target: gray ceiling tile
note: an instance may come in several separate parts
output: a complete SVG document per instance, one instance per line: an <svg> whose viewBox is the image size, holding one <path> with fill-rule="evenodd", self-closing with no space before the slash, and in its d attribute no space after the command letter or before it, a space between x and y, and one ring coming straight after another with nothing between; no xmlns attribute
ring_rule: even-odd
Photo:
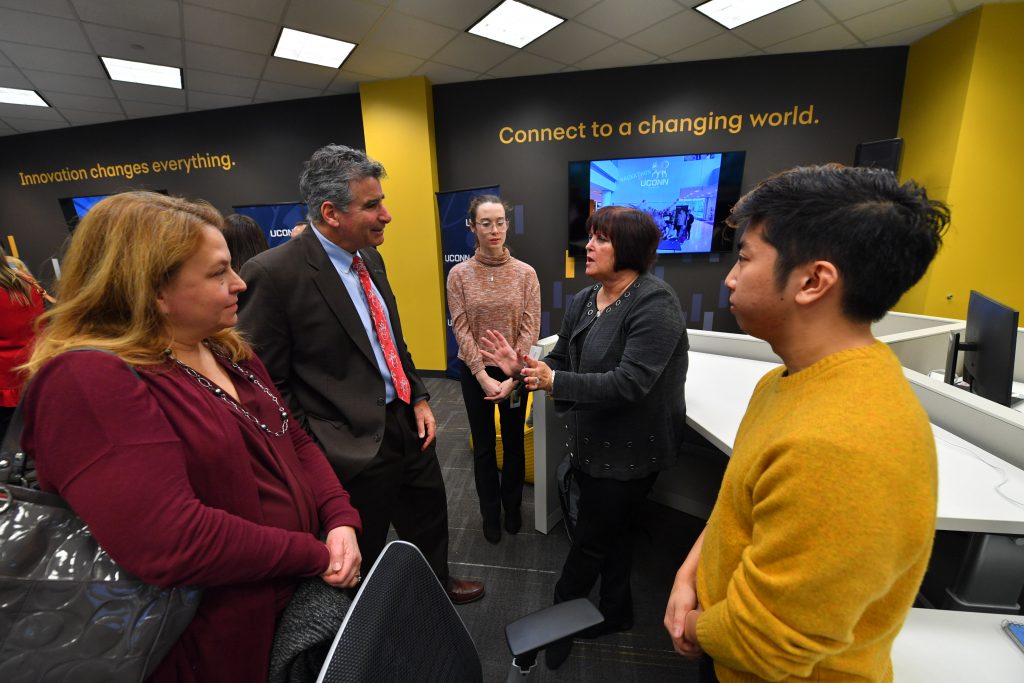
<svg viewBox="0 0 1024 683"><path fill-rule="evenodd" d="M248 105L252 103L252 99L248 97L239 97L231 95L188 91L188 110L199 110L223 108Z"/></svg>
<svg viewBox="0 0 1024 683"><path fill-rule="evenodd" d="M321 90L266 81L262 81L258 87L255 98L259 101L274 101L315 97L321 94Z"/></svg>
<svg viewBox="0 0 1024 683"><path fill-rule="evenodd" d="M185 98L183 90L125 82L112 82L115 93L123 100L181 106L185 106Z"/></svg>
<svg viewBox="0 0 1024 683"><path fill-rule="evenodd" d="M181 20L179 3L172 0L147 0L143 3L136 0L71 0L80 18L83 22L173 37L181 37Z"/></svg>
<svg viewBox="0 0 1024 683"><path fill-rule="evenodd" d="M738 57L748 54L753 48L750 44L729 33L724 33L698 44L694 45L672 54L667 57L673 62L698 61Z"/></svg>
<svg viewBox="0 0 1024 683"><path fill-rule="evenodd" d="M421 0L395 0L392 4L392 8L405 14L410 15L461 31L467 30L498 4L498 0L434 0L428 3Z"/></svg>
<svg viewBox="0 0 1024 683"><path fill-rule="evenodd" d="M93 53L72 52L45 47L7 43L0 44L0 48L13 63L23 69L34 69L52 72L103 78L107 77L98 58Z"/></svg>
<svg viewBox="0 0 1024 683"><path fill-rule="evenodd" d="M68 108L84 111L115 113L122 113L123 111L117 99L96 97L62 93L47 93L46 98L51 105L61 110Z"/></svg>
<svg viewBox="0 0 1024 683"><path fill-rule="evenodd" d="M422 64L424 60L406 55L371 46L365 46L361 45L355 49L344 65L347 69L379 78L391 79L404 77L411 73Z"/></svg>
<svg viewBox="0 0 1024 683"><path fill-rule="evenodd" d="M75 19L75 14L67 0L0 0L0 7L8 9L19 10L71 19Z"/></svg>
<svg viewBox="0 0 1024 683"><path fill-rule="evenodd" d="M427 61L417 69L413 74L426 76L433 84L440 84L471 81L475 79L479 74L473 71Z"/></svg>
<svg viewBox="0 0 1024 683"><path fill-rule="evenodd" d="M124 113L99 112L89 111L81 111L72 109L62 108L61 112L73 125L87 125L122 120L127 118Z"/></svg>
<svg viewBox="0 0 1024 683"><path fill-rule="evenodd" d="M725 30L719 25L697 12L682 12L658 23L629 37L628 42L636 46L659 55L668 55L717 35L723 34Z"/></svg>
<svg viewBox="0 0 1024 683"><path fill-rule="evenodd" d="M953 20L950 16L939 20L923 24L901 31L864 41L864 46L873 47L898 46L912 44L936 31L949 23Z"/></svg>
<svg viewBox="0 0 1024 683"><path fill-rule="evenodd" d="M125 110L130 117L140 117L159 116L186 112L185 104L177 105L149 102L142 102L126 100L123 103Z"/></svg>
<svg viewBox="0 0 1024 683"><path fill-rule="evenodd" d="M813 32L781 42L766 48L765 51L772 54L778 54L800 52L833 50L860 44L859 40L844 27L839 24L834 24Z"/></svg>
<svg viewBox="0 0 1024 683"><path fill-rule="evenodd" d="M942 19L951 19L955 16L949 3L938 3L933 0L905 0L900 3L848 20L845 24L858 38L865 41L893 34L899 29L906 29Z"/></svg>
<svg viewBox="0 0 1024 683"><path fill-rule="evenodd" d="M51 121L58 121L62 120L60 115L55 109L47 107L38 107L5 103L0 103L0 117L6 119L10 118L35 119Z"/></svg>
<svg viewBox="0 0 1024 683"><path fill-rule="evenodd" d="M604 0L577 16L574 20L619 38L623 38L653 25L685 10L679 5L671 0L633 0L629 2L622 2L618 0Z"/></svg>
<svg viewBox="0 0 1024 683"><path fill-rule="evenodd" d="M370 34L363 40L362 45L378 47L418 57L424 59L429 58L454 38L459 32L414 17L394 12L387 12L377 23Z"/></svg>
<svg viewBox="0 0 1024 683"><path fill-rule="evenodd" d="M487 70L517 53L516 48L470 34L463 33L459 35L432 57L431 61L463 68L467 65L472 65L479 70Z"/></svg>
<svg viewBox="0 0 1024 683"><path fill-rule="evenodd" d="M552 73L557 73L563 65L557 62L525 52L519 52L500 64L488 70L489 75L500 78Z"/></svg>
<svg viewBox="0 0 1024 683"><path fill-rule="evenodd" d="M523 49L529 52L565 64L572 64L607 47L615 42L614 38L578 23L574 22L565 22L551 31L532 42Z"/></svg>
<svg viewBox="0 0 1024 683"><path fill-rule="evenodd" d="M360 81L366 81L367 77L359 78L341 71L336 77L332 83L326 89L326 94L343 94L358 93Z"/></svg>
<svg viewBox="0 0 1024 683"><path fill-rule="evenodd" d="M189 68L194 68L206 71L224 73L251 78L259 78L262 73L268 59L266 56L214 46L200 44L186 41L185 46L186 63Z"/></svg>
<svg viewBox="0 0 1024 683"><path fill-rule="evenodd" d="M259 81L256 79L233 76L194 69L188 69L186 73L186 87L189 92L196 91L213 94L221 94L235 97L250 98L254 95ZM191 106L191 96L189 102Z"/></svg>
<svg viewBox="0 0 1024 683"><path fill-rule="evenodd" d="M635 66L650 63L659 56L625 43L617 43L581 61L575 65L587 70L618 67L623 66Z"/></svg>
<svg viewBox="0 0 1024 683"><path fill-rule="evenodd" d="M199 5L210 8L276 23L280 22L282 13L288 0L186 0L186 4Z"/></svg>
<svg viewBox="0 0 1024 683"><path fill-rule="evenodd" d="M72 50L87 51L91 49L77 21L31 13L4 9L0 8L0 41L10 41Z"/></svg>
<svg viewBox="0 0 1024 683"><path fill-rule="evenodd" d="M33 84L36 89L64 93L113 98L115 96L108 78L94 78L25 69L23 73Z"/></svg>
<svg viewBox="0 0 1024 683"><path fill-rule="evenodd" d="M192 5L184 5L184 21L186 38L191 41L208 44L267 55L272 53L280 32L280 25L230 14Z"/></svg>
<svg viewBox="0 0 1024 683"><path fill-rule="evenodd" d="M332 82L337 74L337 69L290 60L273 57L268 62L263 78L267 80L282 83L287 83L317 89L323 89Z"/></svg>
<svg viewBox="0 0 1024 683"><path fill-rule="evenodd" d="M384 12L384 8L353 0L291 0L284 23L287 27L333 38L357 43L361 42Z"/></svg>
<svg viewBox="0 0 1024 683"><path fill-rule="evenodd" d="M597 4L601 0L529 0L528 4L552 14L564 18L573 18Z"/></svg>
<svg viewBox="0 0 1024 683"><path fill-rule="evenodd" d="M775 12L755 21L733 29L731 33L758 47L764 47L817 30L834 23L834 19L818 5L808 2L801 2Z"/></svg>
<svg viewBox="0 0 1024 683"><path fill-rule="evenodd" d="M1 52L0 55L0 66L10 66L11 64L10 60L8 60ZM2 46L0 46L0 49L2 49Z"/></svg>
<svg viewBox="0 0 1024 683"><path fill-rule="evenodd" d="M19 133L23 133L40 131L66 127L70 125L65 119L53 120L31 119L25 119L8 116L4 116L4 121Z"/></svg>
<svg viewBox="0 0 1024 683"><path fill-rule="evenodd" d="M24 89L34 89L34 85L24 77L18 69L8 66L0 66L0 87Z"/></svg>
<svg viewBox="0 0 1024 683"><path fill-rule="evenodd" d="M85 24L84 27L98 55L127 60L144 62L166 66L179 67L183 65L182 40L175 38L139 33L133 31L90 24Z"/></svg>
<svg viewBox="0 0 1024 683"><path fill-rule="evenodd" d="M886 7L903 0L817 0L822 6L834 16L841 21Z"/></svg>

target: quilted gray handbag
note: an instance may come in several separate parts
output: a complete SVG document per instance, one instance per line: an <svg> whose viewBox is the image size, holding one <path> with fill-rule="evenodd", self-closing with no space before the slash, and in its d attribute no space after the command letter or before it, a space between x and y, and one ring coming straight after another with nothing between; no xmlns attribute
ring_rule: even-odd
<svg viewBox="0 0 1024 683"><path fill-rule="evenodd" d="M19 448L22 420L19 404L0 450L0 682L17 683L42 681L83 682L142 682L153 672L193 618L202 594L198 588L160 589L127 574L99 546L84 523L60 496L34 489L31 462Z"/></svg>

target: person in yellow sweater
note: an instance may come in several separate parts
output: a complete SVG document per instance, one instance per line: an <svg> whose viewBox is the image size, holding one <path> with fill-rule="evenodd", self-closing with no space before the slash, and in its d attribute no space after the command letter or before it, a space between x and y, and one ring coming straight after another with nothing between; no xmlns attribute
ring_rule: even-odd
<svg viewBox="0 0 1024 683"><path fill-rule="evenodd" d="M891 646L914 600L929 559L935 526L937 475L934 442L927 417L905 379L895 354L872 336L870 327L923 275L937 251L949 219L948 210L912 181L902 185L887 171L832 165L796 168L766 179L737 203L729 224L741 230L738 261L726 278L732 310L743 330L768 342L785 363L760 380L744 416L712 515L676 576L663 621L679 653L701 659L702 681L892 681Z"/></svg>

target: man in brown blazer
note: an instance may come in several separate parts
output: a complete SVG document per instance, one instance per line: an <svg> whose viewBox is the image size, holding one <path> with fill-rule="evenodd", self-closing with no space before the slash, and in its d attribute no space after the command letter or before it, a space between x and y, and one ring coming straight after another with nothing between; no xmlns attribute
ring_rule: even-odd
<svg viewBox="0 0 1024 683"><path fill-rule="evenodd" d="M377 250L391 217L384 205L381 183L385 168L360 150L332 144L317 150L306 164L299 180L311 227L285 244L250 259L239 272L249 287L240 299L239 323L267 367L298 423L319 443L363 519L363 532L359 540L365 574L382 551L391 524L401 538L417 545L457 605L483 597L483 583L450 577L448 565L447 497L435 450L435 421L428 403L429 395L406 348L396 302L386 276L384 263Z"/></svg>

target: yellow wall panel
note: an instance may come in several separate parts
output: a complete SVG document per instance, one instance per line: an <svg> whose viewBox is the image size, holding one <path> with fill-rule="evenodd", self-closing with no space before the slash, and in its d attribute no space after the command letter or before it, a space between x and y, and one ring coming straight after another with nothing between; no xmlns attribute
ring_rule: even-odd
<svg viewBox="0 0 1024 683"><path fill-rule="evenodd" d="M383 182L385 204L394 218L385 233L385 241L380 250L385 257L389 279L397 299L405 338L418 368L429 370L443 370L446 366L446 337L439 223L435 194L438 184L431 85L424 77L360 83L360 96L367 153L385 166L388 176Z"/></svg>

